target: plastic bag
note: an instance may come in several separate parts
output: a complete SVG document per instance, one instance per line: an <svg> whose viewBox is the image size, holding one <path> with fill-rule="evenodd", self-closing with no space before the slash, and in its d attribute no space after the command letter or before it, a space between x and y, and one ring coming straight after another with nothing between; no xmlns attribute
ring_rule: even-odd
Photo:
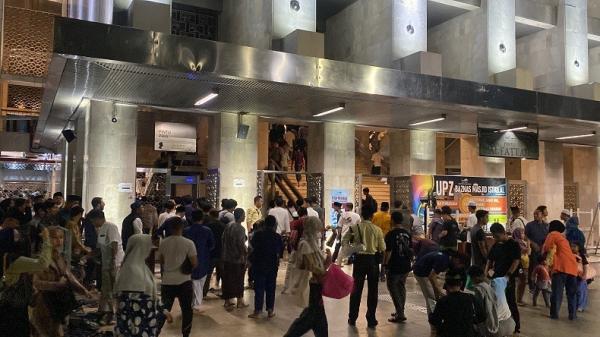
<svg viewBox="0 0 600 337"><path fill-rule="evenodd" d="M329 268L326 274L323 282L323 286L322 295L331 298L337 299L341 299L349 295L353 291L354 283L354 278L344 272L338 265L332 264Z"/></svg>

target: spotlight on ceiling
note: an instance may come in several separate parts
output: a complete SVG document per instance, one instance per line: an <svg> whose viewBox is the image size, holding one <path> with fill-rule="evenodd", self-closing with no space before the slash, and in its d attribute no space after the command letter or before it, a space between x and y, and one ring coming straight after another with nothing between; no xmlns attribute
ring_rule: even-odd
<svg viewBox="0 0 600 337"><path fill-rule="evenodd" d="M441 117L427 120L410 123L409 126L416 126L433 123L441 121L446 120L447 116L446 114L442 114Z"/></svg>
<svg viewBox="0 0 600 337"><path fill-rule="evenodd" d="M596 133L597 132L593 131L591 133L579 135L567 136L561 137L557 137L556 140L565 140L582 138L591 137L596 135Z"/></svg>
<svg viewBox="0 0 600 337"><path fill-rule="evenodd" d="M337 112L338 111L345 109L345 103L340 103L338 107L324 111L320 113L313 115L313 117L320 117Z"/></svg>
<svg viewBox="0 0 600 337"><path fill-rule="evenodd" d="M201 98L193 105L198 106L199 106L203 105L217 97L219 94L218 90L217 89L213 89L210 93L205 96Z"/></svg>
<svg viewBox="0 0 600 337"><path fill-rule="evenodd" d="M505 129L494 131L497 133L502 133L516 131L523 130L529 128L526 126L518 126L520 127L516 127Z"/></svg>

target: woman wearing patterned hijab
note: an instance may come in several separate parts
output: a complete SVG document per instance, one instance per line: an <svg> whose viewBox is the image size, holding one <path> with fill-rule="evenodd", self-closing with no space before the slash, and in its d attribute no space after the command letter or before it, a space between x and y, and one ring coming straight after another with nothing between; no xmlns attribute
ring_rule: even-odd
<svg viewBox="0 0 600 337"><path fill-rule="evenodd" d="M171 313L164 309L157 295L157 286L153 275L145 263L146 258L150 255L153 245L150 235L138 234L129 237L125 258L116 279L115 290L118 299L117 322L114 333L118 337L158 337L165 321L172 323Z"/></svg>

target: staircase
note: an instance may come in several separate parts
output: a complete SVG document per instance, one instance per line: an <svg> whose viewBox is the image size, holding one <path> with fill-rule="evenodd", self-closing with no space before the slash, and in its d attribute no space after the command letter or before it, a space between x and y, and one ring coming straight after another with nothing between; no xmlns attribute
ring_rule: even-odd
<svg viewBox="0 0 600 337"><path fill-rule="evenodd" d="M306 198L308 194L307 180L306 175L300 175L301 179L299 183L296 179L296 175L292 173L287 174L277 174L277 178L275 181L274 191L274 195L283 197L286 201L289 200L295 201L294 202L300 198ZM267 175L269 178L265 177L265 185L266 189L265 194L270 200L271 192L271 180L272 174Z"/></svg>
<svg viewBox="0 0 600 337"><path fill-rule="evenodd" d="M362 176L362 188L368 187L372 196L377 202L379 207L382 202L390 202L390 185L385 182L381 182L382 177L372 176ZM391 208L394 205L390 205Z"/></svg>

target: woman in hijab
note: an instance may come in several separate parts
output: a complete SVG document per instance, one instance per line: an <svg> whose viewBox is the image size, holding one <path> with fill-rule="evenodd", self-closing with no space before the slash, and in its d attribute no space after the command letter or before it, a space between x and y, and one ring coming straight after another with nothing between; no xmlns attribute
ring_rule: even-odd
<svg viewBox="0 0 600 337"><path fill-rule="evenodd" d="M512 235L513 239L518 243L521 250L521 268L518 275L517 296L517 302L519 305L523 305L523 298L525 291L526 286L528 282L529 256L531 252L529 241L526 240L525 236L525 232L524 228L518 227L513 229Z"/></svg>
<svg viewBox="0 0 600 337"><path fill-rule="evenodd" d="M312 276L309 281L310 290L308 307L304 309L300 316L294 321L287 332L284 337L298 337L302 336L310 330L314 332L315 337L328 337L328 325L322 297L322 283L327 270L331 262L331 253L328 249L326 254L323 254L319 247L319 240L321 236L322 224L318 217L311 216L306 218L304 225L303 236L298 245L296 264L296 268L310 272Z"/></svg>
<svg viewBox="0 0 600 337"><path fill-rule="evenodd" d="M47 270L35 274L33 280L33 287L38 292L34 295L31 314L31 322L36 331L38 336L45 337L54 337L63 336L63 325L65 320L71 312L79 306L74 295L74 290L86 295L89 299L93 296L79 282L70 271L64 258L61 254L64 246L64 232L62 228L53 226L48 228L50 241L53 249L52 254L52 260Z"/></svg>
<svg viewBox="0 0 600 337"><path fill-rule="evenodd" d="M172 318L169 312L164 309L157 296L157 288L154 277L145 263L153 248L151 236L144 234L137 234L129 237L125 257L116 279L115 290L118 299L117 322L114 332L116 337L155 337L159 335L165 321L172 323Z"/></svg>

